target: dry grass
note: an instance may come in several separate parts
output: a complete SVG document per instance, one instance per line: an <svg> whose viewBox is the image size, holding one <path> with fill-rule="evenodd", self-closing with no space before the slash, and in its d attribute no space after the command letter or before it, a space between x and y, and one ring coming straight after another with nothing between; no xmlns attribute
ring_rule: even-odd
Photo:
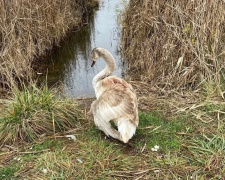
<svg viewBox="0 0 225 180"><path fill-rule="evenodd" d="M90 108L90 101L81 100L79 103L87 116L84 120L79 118L74 123L75 128L66 131L57 133L48 130L52 135L40 136L30 143L24 143L18 146L14 144L13 146L5 145L0 148L0 178L7 179L13 178L18 179L75 179L113 179L202 179L222 179L225 172L224 159L225 142L224 133L225 104L217 101L208 100L205 96L205 101L197 102L198 98L190 99L189 94L178 95L175 97L170 96L160 89L151 89L151 93L160 91L161 95L153 97L148 96L150 87L149 84L141 82L132 82L139 95L140 108L146 112L139 112L140 123L136 133L128 145L119 142L110 138L106 138L105 135L96 129L92 118L86 113ZM33 120L42 119L42 115L46 107L49 107L52 92L45 97L40 99L41 95L37 95L34 102L38 102L36 106L32 106L36 103L23 103L21 124L27 120ZM66 107L64 100L59 103L55 103L51 109L57 114L57 110ZM68 140L64 135L67 134L76 135L76 141ZM48 123L54 121L45 117L46 122L40 123L41 126L48 127ZM35 112L35 119L27 113L25 113L29 106L30 112ZM150 149L156 145L159 145L159 149L156 153ZM35 121L31 124L34 130L38 130L40 126L36 126ZM72 118L67 118L62 121L70 120ZM8 113L12 115L10 107ZM40 102L44 98L44 104ZM169 104L165 104L165 98ZM10 133L15 132L12 128ZM68 106L75 106L69 103ZM38 107L42 104L42 109ZM189 101L184 100L188 97ZM14 126L11 122L9 125Z"/></svg>
<svg viewBox="0 0 225 180"><path fill-rule="evenodd" d="M128 59L130 68L135 72L141 80L151 81L162 87L169 89L173 88L191 88L196 87L205 81L213 81L218 89L218 95L223 95L224 87L219 86L224 82L224 68L225 48L224 50L225 40L225 2L221 0L216 1L212 0L194 1L184 0L186 1L170 0L166 1L160 0L155 0L151 1L145 0L131 0L124 15L122 37L122 44L125 56Z"/></svg>
<svg viewBox="0 0 225 180"><path fill-rule="evenodd" d="M0 84L4 87L11 87L15 79L18 80L24 79L29 80L33 72L31 65L35 58L46 54L46 50L51 49L53 45L58 44L61 39L65 36L69 29L73 28L81 24L83 15L86 13L88 4L92 1L88 0L47 0L23 0L19 1L7 0L0 1Z"/></svg>
<svg viewBox="0 0 225 180"><path fill-rule="evenodd" d="M53 136L42 138L38 141L22 146L6 146L0 149L0 176L4 179L16 178L19 179L106 179L194 179L220 179L224 178L225 167L224 164L224 155L225 142L222 130L224 126L223 122L220 130L216 133L213 128L211 132L204 131L213 124L208 125L203 122L191 117L168 115L165 116L156 112L146 113L140 112L140 125L134 137L131 141L130 145L126 145L110 138L105 138L105 135L95 128L93 121L81 121L81 127L72 132L66 133L76 135L77 141L69 140L63 136ZM154 153L151 149L155 145L159 145L159 150Z"/></svg>
<svg viewBox="0 0 225 180"><path fill-rule="evenodd" d="M6 144L9 145L28 142L32 142L42 137L60 132L64 132L70 130L75 127L77 127L78 119L82 118L81 111L78 109L76 101L63 98L60 98L57 89L52 89L50 90L45 86L41 88L37 88L34 84L29 87L24 87L22 91L14 90L13 97L7 100L2 100L2 107L1 108L3 112L0 116L0 147Z"/></svg>

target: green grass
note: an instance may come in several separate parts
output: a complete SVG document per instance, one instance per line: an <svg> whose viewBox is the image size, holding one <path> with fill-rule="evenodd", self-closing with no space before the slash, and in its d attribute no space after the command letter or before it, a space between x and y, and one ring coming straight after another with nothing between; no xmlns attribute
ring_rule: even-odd
<svg viewBox="0 0 225 180"><path fill-rule="evenodd" d="M16 176L13 175L18 171L19 167L19 164L16 164L12 163L8 166L4 167L0 169L0 179L12 179Z"/></svg>
<svg viewBox="0 0 225 180"><path fill-rule="evenodd" d="M207 135L201 136L200 136L192 140L192 144L188 147L193 156L194 156L195 162L193 160L193 165L203 167L205 175L208 178L218 179L222 178L225 172L225 166L224 168L225 159L224 161L225 151L225 139L223 134L216 134L218 135L213 135L211 138L206 136Z"/></svg>
<svg viewBox="0 0 225 180"><path fill-rule="evenodd" d="M7 101L4 108L6 113L0 115L0 145L8 144L12 144L16 142L31 142L39 138L39 136L44 134L49 135L59 132L63 132L72 128L76 126L77 122L77 119L81 117L80 111L77 107L77 103L72 100L59 98L57 90L49 90L46 85L39 89L34 85L28 87L24 87L22 91L15 90L14 93L13 98Z"/></svg>
<svg viewBox="0 0 225 180"><path fill-rule="evenodd" d="M141 140L137 142L137 146L142 146L146 143L148 148L156 146L154 145L159 145L161 150L166 151L173 150L177 150L180 146L182 143L183 139L181 135L177 135L176 133L186 133L190 130L188 127L187 122L185 118L181 119L166 119L158 114L154 113L144 113L142 112L139 114L140 118L140 124L138 129L137 130L137 138Z"/></svg>
<svg viewBox="0 0 225 180"><path fill-rule="evenodd" d="M136 135L131 139L130 144L124 144L111 138L106 138L103 132L96 129L91 119L80 122L81 128L74 132L77 139L75 142L63 137L56 139L49 138L30 143L23 147L19 146L22 151L27 153L16 154L7 161L7 165L2 168L0 172L7 175L8 179L12 178L19 179L30 179L34 178L38 179L137 179L135 178L155 179L221 179L225 173L224 160L225 143L223 125L220 129L213 129L216 131L206 132L202 131L210 126L211 130L214 125L201 122L191 116L182 114L178 116L166 116L158 112L139 112L140 122ZM154 152L150 149L156 145L160 145L159 150ZM21 157L21 162L14 160L13 157Z"/></svg>

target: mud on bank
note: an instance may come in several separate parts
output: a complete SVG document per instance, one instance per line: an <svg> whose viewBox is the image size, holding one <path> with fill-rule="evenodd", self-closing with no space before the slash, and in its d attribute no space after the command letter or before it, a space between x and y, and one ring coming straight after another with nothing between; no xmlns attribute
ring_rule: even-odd
<svg viewBox="0 0 225 180"><path fill-rule="evenodd" d="M58 44L60 40L64 37L69 30L82 24L82 20L88 14L87 12L91 10L92 6L94 6L99 2L88 0L66 0L62 1L58 0L48 0L34 1L26 0L20 1L4 0L0 2L0 65L0 83L3 87L11 87L13 84L15 79L19 80L22 79L29 79L32 75L32 63L37 57L45 55L46 51L52 48L53 46Z"/></svg>

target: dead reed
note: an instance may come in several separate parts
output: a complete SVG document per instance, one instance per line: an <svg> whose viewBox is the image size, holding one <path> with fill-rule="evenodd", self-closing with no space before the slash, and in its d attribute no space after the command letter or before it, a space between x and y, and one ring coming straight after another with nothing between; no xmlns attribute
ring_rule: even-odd
<svg viewBox="0 0 225 180"><path fill-rule="evenodd" d="M62 37L72 28L79 25L81 23L83 14L86 13L87 7L91 0L81 0L83 1L75 0L23 0L19 1L9 0L2 0L0 3L0 84L4 86L11 87L15 79L19 80L22 79L29 79L33 73L31 65L34 59L45 54L47 49L51 49L53 45L58 44Z"/></svg>
<svg viewBox="0 0 225 180"><path fill-rule="evenodd" d="M212 0L192 1L186 0L182 1L176 0L154 0L150 1L146 0L131 0L124 15L122 35L122 45L124 53L129 63L130 68L137 74L140 79L157 83L160 87L173 89L190 88L195 88L206 81L214 82L214 87L218 87L218 93L223 96L224 90L221 85L225 78L224 73L225 61L224 63L225 53L225 2L221 0L216 1Z"/></svg>

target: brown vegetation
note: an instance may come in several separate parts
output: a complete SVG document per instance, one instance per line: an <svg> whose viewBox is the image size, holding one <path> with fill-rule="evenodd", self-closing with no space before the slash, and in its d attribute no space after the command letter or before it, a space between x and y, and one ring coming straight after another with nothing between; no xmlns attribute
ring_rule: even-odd
<svg viewBox="0 0 225 180"><path fill-rule="evenodd" d="M47 49L51 49L55 44L59 43L60 39L68 32L68 30L81 24L82 17L87 10L86 8L91 1L87 0L79 1L81 0L33 0L35 1L27 0L16 1L10 0L4 0L0 2L0 65L0 84L6 86L11 86L15 79L29 79L32 74L32 69L31 65L34 59L45 54Z"/></svg>
<svg viewBox="0 0 225 180"><path fill-rule="evenodd" d="M143 80L152 81L165 88L197 87L201 83L208 81L215 82L216 86L220 86L222 81L224 81L225 35L225 2L221 0L216 1L212 0L194 1L184 0L186 1L170 0L166 1L160 0L155 0L151 1L145 0L131 0L129 6L126 11L123 22L122 41L123 51L129 62L130 68ZM219 93L223 95L221 88Z"/></svg>

